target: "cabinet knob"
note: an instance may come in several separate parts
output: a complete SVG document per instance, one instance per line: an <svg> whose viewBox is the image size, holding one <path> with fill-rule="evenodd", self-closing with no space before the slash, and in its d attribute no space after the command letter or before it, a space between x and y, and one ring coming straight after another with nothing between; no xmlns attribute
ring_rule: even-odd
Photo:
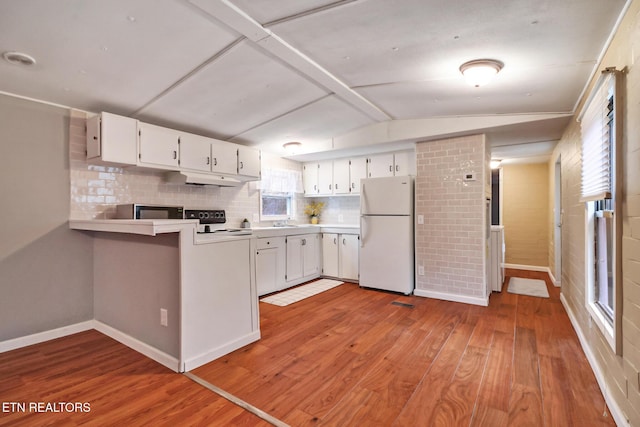
<svg viewBox="0 0 640 427"><path fill-rule="evenodd" d="M243 163L241 160L240 165L240 169L243 169Z"/></svg>
<svg viewBox="0 0 640 427"><path fill-rule="evenodd" d="M334 244L337 244L337 238L334 238Z"/></svg>
<svg viewBox="0 0 640 427"><path fill-rule="evenodd" d="M177 152L175 149L173 152L173 158L174 160L177 159Z"/></svg>
<svg viewBox="0 0 640 427"><path fill-rule="evenodd" d="M214 166L217 166L217 158L214 158Z"/></svg>

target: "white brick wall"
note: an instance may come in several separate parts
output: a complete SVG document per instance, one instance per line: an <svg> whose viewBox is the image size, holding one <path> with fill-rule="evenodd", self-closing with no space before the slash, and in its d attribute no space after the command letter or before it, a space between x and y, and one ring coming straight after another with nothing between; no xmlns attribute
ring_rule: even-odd
<svg viewBox="0 0 640 427"><path fill-rule="evenodd" d="M483 170L485 154L485 141L482 135L419 143L416 147L416 215L424 215L424 225L416 225L416 264L424 266L425 276L416 275L416 289L437 292L453 295L472 297L482 297L484 293L484 212L485 208ZM476 181L465 181L463 177L465 173L475 173Z"/></svg>

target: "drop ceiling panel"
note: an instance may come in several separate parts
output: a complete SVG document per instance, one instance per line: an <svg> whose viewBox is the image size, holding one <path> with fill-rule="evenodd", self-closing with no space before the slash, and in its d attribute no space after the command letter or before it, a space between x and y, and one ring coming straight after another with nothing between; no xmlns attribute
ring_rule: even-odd
<svg viewBox="0 0 640 427"><path fill-rule="evenodd" d="M535 64L543 66L581 63L597 59L604 42L624 3L620 0L609 2L594 0L551 2L532 2L527 0L462 2L450 6L439 1L411 0L404 1L400 4L386 0L369 0L354 3L274 25L270 28L351 86L448 78L457 74L459 65L467 60L485 57L497 57L509 66L528 67ZM453 65L443 60L457 55L461 61ZM511 58L514 51L518 57Z"/></svg>
<svg viewBox="0 0 640 427"><path fill-rule="evenodd" d="M235 137L233 141L245 143L259 141L258 146L262 148L272 148L279 151L283 144L290 141L300 141L305 149L311 144L330 139L334 136L342 134L359 127L372 124L373 120L334 96L329 96L305 106L248 131Z"/></svg>
<svg viewBox="0 0 640 427"><path fill-rule="evenodd" d="M125 0L94 1L74 0L21 0L16 8L14 2L2 2L0 6L1 50L19 50L33 55L37 61L37 66L26 70L0 60L0 90L94 111L108 109L126 113L138 108L239 37L183 4L172 0L138 0L134 2Z"/></svg>
<svg viewBox="0 0 640 427"><path fill-rule="evenodd" d="M249 41L244 41L234 47L148 106L138 114L139 118L165 125L175 124L191 130L197 130L222 138L234 136L325 96L327 93L311 82L277 61L266 55Z"/></svg>
<svg viewBox="0 0 640 427"><path fill-rule="evenodd" d="M571 79L575 75L588 75L591 69L589 63L575 66L548 69L537 79L525 79L526 73L517 71L500 73L495 80L486 86L478 88L469 86L461 76L446 80L402 83L359 88L358 92L369 99L397 119L407 119L440 116L508 114L558 112L571 112L574 106L574 93L579 93L582 88L582 80Z"/></svg>

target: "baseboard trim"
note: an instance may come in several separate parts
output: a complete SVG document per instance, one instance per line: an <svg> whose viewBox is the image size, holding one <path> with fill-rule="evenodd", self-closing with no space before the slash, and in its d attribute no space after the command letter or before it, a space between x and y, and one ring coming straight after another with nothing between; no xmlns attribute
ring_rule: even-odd
<svg viewBox="0 0 640 427"><path fill-rule="evenodd" d="M99 321L94 320L94 329L106 335L140 353L159 363L176 372L180 372L180 364L178 359L162 351L143 342Z"/></svg>
<svg viewBox="0 0 640 427"><path fill-rule="evenodd" d="M555 287L560 287L560 280L557 280L553 274L548 266L534 266L530 265L512 264L507 263L503 264L504 269L505 268L521 270L534 271L547 272L552 282Z"/></svg>
<svg viewBox="0 0 640 427"><path fill-rule="evenodd" d="M424 297L443 300L448 301L465 303L475 305L488 306L489 302L488 297L477 297L454 294L434 291L430 290L416 289L414 291L414 295Z"/></svg>
<svg viewBox="0 0 640 427"><path fill-rule="evenodd" d="M574 313L562 292L560 298L562 304L578 337L580 343L595 376L606 403L615 421L618 426L630 426L629 421L615 400L605 380L605 376L599 365L595 356L588 344L588 342L580 326Z"/></svg>
<svg viewBox="0 0 640 427"><path fill-rule="evenodd" d="M66 326L47 331L41 332L0 342L0 353L6 352L51 340L89 330L93 329L93 320L86 321Z"/></svg>
<svg viewBox="0 0 640 427"><path fill-rule="evenodd" d="M184 372L188 372L214 360L260 339L260 330L249 333L240 338L227 343L224 345L206 352L195 357L185 360L183 368Z"/></svg>

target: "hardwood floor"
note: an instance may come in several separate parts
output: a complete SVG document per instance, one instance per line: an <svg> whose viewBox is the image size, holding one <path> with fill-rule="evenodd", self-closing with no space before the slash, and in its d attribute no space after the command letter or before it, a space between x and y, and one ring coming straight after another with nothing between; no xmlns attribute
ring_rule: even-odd
<svg viewBox="0 0 640 427"><path fill-rule="evenodd" d="M492 293L489 308L363 289L349 283L286 307L260 303L262 339L191 372L207 381L227 391L291 425L353 426L614 426L595 379L559 299L559 289L553 287L545 274L508 270L508 275L546 279L550 299L506 293L508 278L502 293ZM269 425L181 375L176 374L97 332L91 331L0 355L0 402L90 402L90 413L28 413L0 411L0 425L238 425Z"/></svg>

